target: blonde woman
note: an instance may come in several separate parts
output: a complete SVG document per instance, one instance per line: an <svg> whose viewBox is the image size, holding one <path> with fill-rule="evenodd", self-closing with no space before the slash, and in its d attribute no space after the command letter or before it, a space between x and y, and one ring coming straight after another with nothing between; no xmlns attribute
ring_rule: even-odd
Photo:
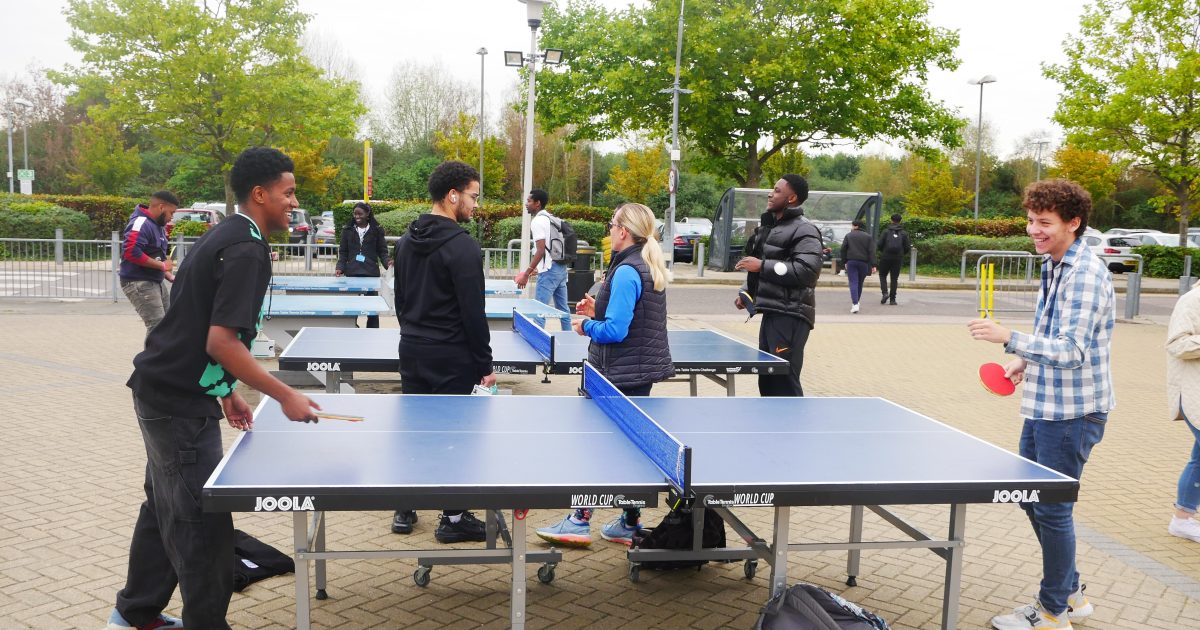
<svg viewBox="0 0 1200 630"><path fill-rule="evenodd" d="M588 317L573 321L572 327L580 335L591 338L587 359L623 393L630 396L648 396L654 383L672 377L674 370L668 344L666 321L666 287L670 279L659 244L654 235L654 215L645 205L628 203L617 208L609 225L613 253L611 263L597 298L586 296L577 306L577 313ZM554 526L538 529L538 537L553 543L584 547L591 543L590 528L591 509L578 509ZM635 532L641 528L639 509L626 509L624 513L603 526L600 534L604 539L629 545Z"/></svg>

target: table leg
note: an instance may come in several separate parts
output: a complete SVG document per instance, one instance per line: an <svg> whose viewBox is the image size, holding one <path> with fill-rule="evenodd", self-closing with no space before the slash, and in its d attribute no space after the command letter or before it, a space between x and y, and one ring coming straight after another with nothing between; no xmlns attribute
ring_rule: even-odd
<svg viewBox="0 0 1200 630"><path fill-rule="evenodd" d="M772 597L784 591L787 586L787 574L790 508L783 506L776 506L773 533L772 556L773 556L770 583L770 593Z"/></svg>
<svg viewBox="0 0 1200 630"><path fill-rule="evenodd" d="M851 506L851 516L849 542L854 543L862 542L862 535L864 508L860 505ZM861 550L857 549L851 549L848 554L847 573L847 586L857 586L856 578L859 573L860 566Z"/></svg>
<svg viewBox="0 0 1200 630"><path fill-rule="evenodd" d="M300 558L300 553L308 551L307 547L308 541L308 513L299 511L293 513L294 541L295 556L296 626L298 630L308 630L310 625L309 592L309 569L308 560Z"/></svg>
<svg viewBox="0 0 1200 630"><path fill-rule="evenodd" d="M514 510L513 525L511 529L512 537L512 580L511 603L511 627L515 630L523 630L525 626L526 584L526 558L527 548L525 515L522 510Z"/></svg>
<svg viewBox="0 0 1200 630"><path fill-rule="evenodd" d="M694 373L689 375L690 397L698 397L698 375Z"/></svg>
<svg viewBox="0 0 1200 630"><path fill-rule="evenodd" d="M735 380L735 376L731 373L732 374L727 374L726 379L727 396L732 397L736 396Z"/></svg>
<svg viewBox="0 0 1200 630"><path fill-rule="evenodd" d="M340 385L341 375L340 371L327 371L325 374L326 393L333 394L340 393Z"/></svg>
<svg viewBox="0 0 1200 630"><path fill-rule="evenodd" d="M958 544L947 549L947 553L942 622L941 628L947 630L957 627L959 597L961 585L964 544ZM951 504L950 513L948 540L962 543L965 539L965 504Z"/></svg>
<svg viewBox="0 0 1200 630"><path fill-rule="evenodd" d="M326 565L327 561L324 559L317 559L314 563L314 579L316 591L316 599L321 600L327 599L326 584ZM326 512L314 512L315 535L314 540L314 551L318 552L322 552L326 551L325 540Z"/></svg>

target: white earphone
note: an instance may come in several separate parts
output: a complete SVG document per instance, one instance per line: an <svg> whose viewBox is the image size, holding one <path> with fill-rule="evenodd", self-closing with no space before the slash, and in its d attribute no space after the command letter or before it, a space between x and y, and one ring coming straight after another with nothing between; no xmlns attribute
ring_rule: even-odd
<svg viewBox="0 0 1200 630"><path fill-rule="evenodd" d="M453 203L457 203L457 196L452 195L451 198L451 202Z"/></svg>

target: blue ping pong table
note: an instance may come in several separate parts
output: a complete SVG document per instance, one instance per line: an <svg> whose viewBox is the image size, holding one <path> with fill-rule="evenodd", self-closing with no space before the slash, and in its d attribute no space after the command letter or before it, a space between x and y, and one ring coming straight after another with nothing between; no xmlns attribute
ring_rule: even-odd
<svg viewBox="0 0 1200 630"><path fill-rule="evenodd" d="M513 326L513 315L516 311L529 317L539 317L547 320L560 318L568 314L533 298L501 297L488 296L485 300L485 313L491 330L511 330Z"/></svg>
<svg viewBox="0 0 1200 630"><path fill-rule="evenodd" d="M398 345L401 334L398 329L303 328L278 358L280 371L307 371L324 384L328 393L352 392L353 372L379 372L395 374L399 371ZM790 368L786 361L714 330L669 330L668 339L676 375L689 382L691 396L698 396L698 377L702 376L726 388L727 396L736 395L735 375L782 374ZM547 383L549 375L580 374L590 341L572 331L546 331L518 312L513 321L514 331L491 331L493 367L497 374L544 375Z"/></svg>
<svg viewBox="0 0 1200 630"><path fill-rule="evenodd" d="M264 315L262 325L263 332L276 342L276 347L285 348L299 330L305 327L330 327L355 328L360 316L388 314L391 310L382 296L345 294L331 295L296 294L284 295L268 294L264 299Z"/></svg>
<svg viewBox="0 0 1200 630"><path fill-rule="evenodd" d="M775 594L787 587L787 555L794 551L848 549L850 582L856 579L862 549L927 548L945 560L942 628L956 627L967 503L1075 501L1079 482L891 402L875 398L625 398L595 370L585 364L581 389L588 397L344 395L313 395L327 412L363 416L364 422L323 421L316 425L288 422L275 402L266 398L256 411L254 430L240 435L204 486L203 504L206 511L291 512L294 526L297 628L309 628L311 561L318 600L327 598L325 560L368 557L417 559L416 583L427 586L434 564L511 563L511 626L525 628L526 562L546 562L536 573L544 585L553 582L557 553L529 554L525 516L528 509L653 507L665 491L670 505L690 503L698 527L705 509L713 509L748 543L748 547L665 552L705 559L745 559L745 577L753 579L758 560L770 564L769 590ZM331 551L324 546L328 512L400 509L487 509L488 541L483 549ZM849 542L790 544L789 517L793 506L852 505ZM949 504L949 530L945 540L929 536L884 505ZM862 506L876 512L912 540L863 542ZM734 512L743 509L774 509L770 539L757 536ZM511 536L503 536L508 548L496 548L496 532L504 521L501 510L512 510Z"/></svg>
<svg viewBox="0 0 1200 630"><path fill-rule="evenodd" d="M379 293L381 280L377 277L315 276L272 276L270 288L288 293L341 293L364 294ZM498 279L485 279L485 295L496 295L515 296L520 294L520 290L512 280Z"/></svg>

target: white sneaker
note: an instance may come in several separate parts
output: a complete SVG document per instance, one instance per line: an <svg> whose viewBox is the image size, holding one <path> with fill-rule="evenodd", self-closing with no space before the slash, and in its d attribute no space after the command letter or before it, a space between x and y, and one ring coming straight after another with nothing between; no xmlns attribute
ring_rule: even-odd
<svg viewBox="0 0 1200 630"><path fill-rule="evenodd" d="M1069 596L1067 613L1069 618L1072 622L1081 621L1092 615L1094 611L1094 607L1085 595L1084 592L1086 585L1081 585L1079 590Z"/></svg>
<svg viewBox="0 0 1200 630"><path fill-rule="evenodd" d="M860 308L859 304L855 303L856 304L853 304L850 310L851 313L858 313L860 309Z"/></svg>
<svg viewBox="0 0 1200 630"><path fill-rule="evenodd" d="M1200 542L1200 523L1194 519L1190 518L1183 518L1173 517L1168 528L1168 533L1175 536L1198 542Z"/></svg>
<svg viewBox="0 0 1200 630"><path fill-rule="evenodd" d="M1071 622L1066 613L1056 616L1047 613L1038 603L1016 608L1011 615L999 615L992 618L991 623L996 630L1049 630L1071 628Z"/></svg>

